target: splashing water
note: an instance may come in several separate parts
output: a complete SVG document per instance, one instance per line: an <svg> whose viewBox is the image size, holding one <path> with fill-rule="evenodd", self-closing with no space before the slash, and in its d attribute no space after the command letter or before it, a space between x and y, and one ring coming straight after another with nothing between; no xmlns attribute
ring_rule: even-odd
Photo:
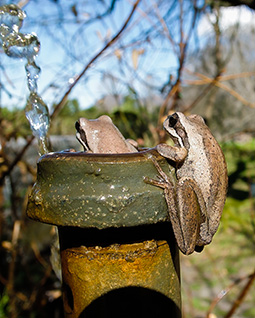
<svg viewBox="0 0 255 318"><path fill-rule="evenodd" d="M27 100L26 109L26 116L30 124L33 135L37 138L39 146L39 154L41 155L49 152L50 144L47 135L50 123L48 108L47 106L37 92L37 82L39 78L40 70L35 61L35 59L40 49L40 43L36 35L32 33L30 34L24 34L19 32L26 14L16 4L6 5L0 6L0 43L6 55L13 58L25 58L27 61L25 67L27 78L27 83L30 94Z"/></svg>
<svg viewBox="0 0 255 318"><path fill-rule="evenodd" d="M45 104L39 95L35 92L31 92L28 98L26 106L26 116L29 122L34 135L37 138L39 147L39 154L41 155L49 152L50 146L49 139L47 138L47 134L49 127L49 114L47 105Z"/></svg>

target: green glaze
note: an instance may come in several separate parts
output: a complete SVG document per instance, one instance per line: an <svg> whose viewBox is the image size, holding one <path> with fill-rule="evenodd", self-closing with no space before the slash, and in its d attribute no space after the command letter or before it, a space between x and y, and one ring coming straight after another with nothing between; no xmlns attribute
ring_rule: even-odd
<svg viewBox="0 0 255 318"><path fill-rule="evenodd" d="M28 201L27 215L31 218L46 223L62 226L75 226L85 228L93 227L100 229L111 227L135 226L140 225L153 224L169 220L163 190L159 188L144 182L144 177L155 178L158 174L156 169L149 156L154 155L165 172L174 174L174 170L169 169L169 163L153 149L136 153L109 155L65 152L46 154L40 158L38 164L37 179Z"/></svg>

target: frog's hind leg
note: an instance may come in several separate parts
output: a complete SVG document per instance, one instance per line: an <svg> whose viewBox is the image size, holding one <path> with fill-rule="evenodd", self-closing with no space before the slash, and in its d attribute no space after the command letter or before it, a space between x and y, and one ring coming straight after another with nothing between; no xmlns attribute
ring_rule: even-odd
<svg viewBox="0 0 255 318"><path fill-rule="evenodd" d="M206 208L205 203L201 195L200 190L196 183L192 179L186 178L181 178L178 183L176 191L178 209L179 213L178 217L179 221L179 232L182 233L182 237L177 238L178 245L183 253L187 255L193 253L195 249L196 251L201 252L203 248L201 246L197 246L200 237L201 225L202 224L206 225L207 220L206 217ZM178 224L175 225L178 227Z"/></svg>
<svg viewBox="0 0 255 318"><path fill-rule="evenodd" d="M181 200L182 194L180 190L177 197L176 188L170 180L168 176L167 176L159 165L155 160L153 162L158 171L159 174L156 179L150 179L146 177L144 180L147 183L164 189L164 196L167 204L168 210L169 218L171 222L173 230L179 249L185 254L189 254L193 252L195 248L195 244L191 244L191 249L189 249L190 243L190 233L186 233L185 224L182 219L179 212L178 201L179 197Z"/></svg>
<svg viewBox="0 0 255 318"><path fill-rule="evenodd" d="M196 243L199 236L199 207L196 195L195 193L188 183L185 184L181 187L174 188L170 181L165 179L161 176L157 176L158 180L154 179L145 178L145 182L164 189L164 194L168 209L169 218L171 222L176 241L179 248L183 254L187 255L193 253L196 248Z"/></svg>

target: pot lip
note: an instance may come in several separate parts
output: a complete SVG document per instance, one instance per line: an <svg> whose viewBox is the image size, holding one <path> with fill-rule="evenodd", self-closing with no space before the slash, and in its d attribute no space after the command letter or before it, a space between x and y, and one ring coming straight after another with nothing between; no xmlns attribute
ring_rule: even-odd
<svg viewBox="0 0 255 318"><path fill-rule="evenodd" d="M144 161L148 161L150 158L150 156L155 156L157 160L164 159L157 151L155 146L154 148L143 148L137 152L131 153L127 153L105 154L94 153L78 152L70 152L66 151L54 152L49 153L42 156L38 159L38 163L47 161L62 160L74 160L86 162L127 162L134 161L132 162Z"/></svg>

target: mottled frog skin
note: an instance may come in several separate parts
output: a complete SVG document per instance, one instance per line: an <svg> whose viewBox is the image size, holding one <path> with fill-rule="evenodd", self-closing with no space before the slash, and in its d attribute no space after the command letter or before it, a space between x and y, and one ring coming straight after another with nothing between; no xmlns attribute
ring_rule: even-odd
<svg viewBox="0 0 255 318"><path fill-rule="evenodd" d="M160 175L158 180L146 179L145 182L155 185L164 189L165 197L168 206L169 214L175 236L179 249L185 254L190 254L195 251L201 251L204 245L209 244L218 228L226 197L227 187L227 169L224 156L220 147L201 116L197 115L191 115L186 117L183 113L178 112L170 116L168 116L163 125L165 129L175 143L175 147L165 144L159 144L156 149L162 156L174 162L176 169L177 184L175 185L171 180L163 171L155 159L152 159Z"/></svg>
<svg viewBox="0 0 255 318"><path fill-rule="evenodd" d="M103 115L98 118L93 120L89 120L85 118L81 118L77 121L75 125L77 132L76 136L78 140L83 146L85 151L93 153L103 153L107 154L120 153L124 153L137 152L136 143L131 140L126 140L122 135L118 129L113 123L110 117L106 115Z"/></svg>

